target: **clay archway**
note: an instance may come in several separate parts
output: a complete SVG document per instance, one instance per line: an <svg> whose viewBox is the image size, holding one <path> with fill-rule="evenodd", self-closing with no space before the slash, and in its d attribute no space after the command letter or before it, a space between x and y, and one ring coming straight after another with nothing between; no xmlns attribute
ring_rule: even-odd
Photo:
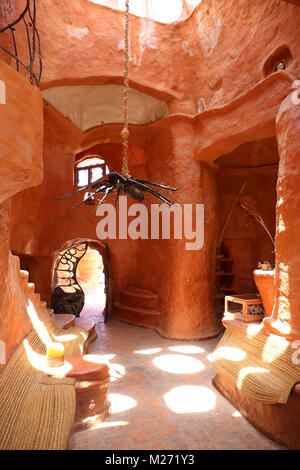
<svg viewBox="0 0 300 470"><path fill-rule="evenodd" d="M104 265L105 282L106 304L105 303L104 321L106 322L109 315L110 315L112 306L112 290L111 273L109 259L109 251L108 246L100 242L100 241L88 238L77 238L72 240L66 241L59 249L54 251L51 256L51 276L52 280L51 291L53 293L56 287L56 274L55 272L59 257L61 253L76 246L86 244L86 248L87 247L94 249L98 251L102 257ZM77 266L75 268L75 275L76 271ZM67 313L73 313L71 312L64 312Z"/></svg>

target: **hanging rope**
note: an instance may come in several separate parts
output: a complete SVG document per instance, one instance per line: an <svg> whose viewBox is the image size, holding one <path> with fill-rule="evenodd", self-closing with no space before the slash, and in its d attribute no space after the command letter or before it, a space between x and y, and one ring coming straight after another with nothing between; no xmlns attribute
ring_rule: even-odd
<svg viewBox="0 0 300 470"><path fill-rule="evenodd" d="M125 34L124 57L124 126L121 132L121 136L123 141L123 154L122 169L122 173L126 178L130 178L129 170L128 165L128 139L129 135L128 122L128 106L129 84L128 72L129 64L129 0L126 0L125 19Z"/></svg>
<svg viewBox="0 0 300 470"><path fill-rule="evenodd" d="M95 188L94 196L99 193L104 193L95 209L104 201L109 194L116 190L117 194L115 201L115 207L119 197L123 192L139 202L143 202L145 192L149 193L166 203L170 205L174 204L173 202L155 190L152 186L166 190L176 191L181 188L174 188L161 184L145 180L141 180L130 176L128 165L128 139L129 135L128 122L128 106L129 84L128 72L129 60L129 0L126 0L125 19L125 33L124 56L124 126L121 133L123 144L122 175L116 172L112 172L107 175L107 179L103 180L102 178L98 181L80 188L80 189L58 199L64 199L91 188ZM78 207L86 201L84 198L81 202L73 207Z"/></svg>

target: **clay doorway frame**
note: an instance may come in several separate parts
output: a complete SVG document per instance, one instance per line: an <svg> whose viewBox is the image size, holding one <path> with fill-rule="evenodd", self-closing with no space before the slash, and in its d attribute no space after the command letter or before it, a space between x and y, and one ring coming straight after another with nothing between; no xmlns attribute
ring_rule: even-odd
<svg viewBox="0 0 300 470"><path fill-rule="evenodd" d="M88 238L78 238L70 240L63 243L59 249L55 251L52 255L52 277L51 294L55 287L55 270L57 265L59 254L63 251L71 248L76 245L81 244L87 243L87 247L93 249L97 250L101 256L103 260L104 269L105 287L104 291L106 296L104 312L104 323L106 323L108 318L111 314L113 302L113 294L112 279L110 263L109 249L108 245L96 240Z"/></svg>

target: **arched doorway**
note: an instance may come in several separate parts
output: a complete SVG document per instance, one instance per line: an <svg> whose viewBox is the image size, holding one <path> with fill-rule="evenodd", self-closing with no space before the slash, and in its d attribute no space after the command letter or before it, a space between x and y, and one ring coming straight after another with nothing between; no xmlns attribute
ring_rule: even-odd
<svg viewBox="0 0 300 470"><path fill-rule="evenodd" d="M95 322L105 322L110 314L112 303L112 289L109 262L109 253L108 246L93 240L76 239L68 242L58 251L54 255L53 282L51 300L51 306L56 314L72 314L76 316L88 317Z"/></svg>

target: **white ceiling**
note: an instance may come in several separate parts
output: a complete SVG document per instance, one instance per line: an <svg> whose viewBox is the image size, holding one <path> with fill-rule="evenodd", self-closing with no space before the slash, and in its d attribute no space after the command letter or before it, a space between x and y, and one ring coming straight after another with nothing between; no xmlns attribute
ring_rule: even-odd
<svg viewBox="0 0 300 470"><path fill-rule="evenodd" d="M112 123L124 123L123 102L123 86L119 85L104 85L102 86L63 86L51 88L42 91L43 98L53 106L58 111L84 132L94 127L105 124ZM168 114L168 108L165 102L159 100L148 95L131 88L129 91L129 122L132 124L142 125L150 123L162 118Z"/></svg>

